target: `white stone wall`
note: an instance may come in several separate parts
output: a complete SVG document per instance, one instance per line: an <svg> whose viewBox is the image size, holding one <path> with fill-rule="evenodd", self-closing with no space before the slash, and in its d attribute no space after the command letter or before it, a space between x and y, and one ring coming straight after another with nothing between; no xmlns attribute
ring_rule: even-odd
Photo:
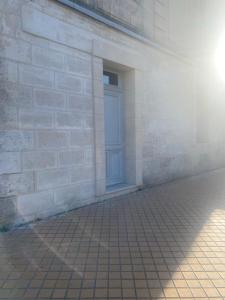
<svg viewBox="0 0 225 300"><path fill-rule="evenodd" d="M144 143L143 147L144 171L144 183L153 185L170 180L177 177L188 175L192 174L192 148L195 143L195 113L194 109L195 101L195 83L193 77L193 69L187 66L184 68L183 64L173 59L161 62L161 65L153 65L151 72L146 74L146 95L143 112L144 128Z"/></svg>
<svg viewBox="0 0 225 300"><path fill-rule="evenodd" d="M94 202L100 196L104 194L104 171L103 146L104 142L103 121L103 89L101 76L103 60L113 62L133 72L135 85L132 101L133 105L132 118L135 134L130 140L135 141L136 147L129 159L136 159L135 168L137 182L152 185L176 178L215 168L224 166L223 151L223 141L218 134L216 140L213 132L218 126L215 121L218 109L211 106L207 113L206 97L202 90L207 84L207 79L200 83L198 70L189 62L173 54L168 54L166 49L160 50L144 44L80 14L75 11L52 0L1 0L0 5L0 163L0 215L2 223L20 223L45 217ZM208 131L203 133L205 114L211 121ZM214 108L215 112L212 119L210 114ZM163 40L167 39L168 35L164 34ZM213 102L213 95L209 101Z"/></svg>
<svg viewBox="0 0 225 300"><path fill-rule="evenodd" d="M1 217L9 217L18 222L24 222L43 217L81 206L93 201L95 192L94 184L93 145L93 120L91 56L76 49L67 47L56 49L51 49L48 41L25 33L22 24L24 20L22 16L23 5L33 4L29 1L7 1L3 0L1 6L1 13L4 17L1 23L1 42L0 57L1 61L0 70L1 77L0 140L0 177ZM38 11L42 7L35 2L32 7ZM4 212L9 206L13 202L8 216ZM52 48L57 48L57 44L51 44Z"/></svg>

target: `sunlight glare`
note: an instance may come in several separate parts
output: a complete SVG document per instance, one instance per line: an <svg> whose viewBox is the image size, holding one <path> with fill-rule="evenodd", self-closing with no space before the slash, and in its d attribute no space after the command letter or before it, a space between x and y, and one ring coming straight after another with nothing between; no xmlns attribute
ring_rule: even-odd
<svg viewBox="0 0 225 300"><path fill-rule="evenodd" d="M221 78L221 79L225 81L225 33L224 33L219 40L216 51L215 56L215 60L217 69Z"/></svg>

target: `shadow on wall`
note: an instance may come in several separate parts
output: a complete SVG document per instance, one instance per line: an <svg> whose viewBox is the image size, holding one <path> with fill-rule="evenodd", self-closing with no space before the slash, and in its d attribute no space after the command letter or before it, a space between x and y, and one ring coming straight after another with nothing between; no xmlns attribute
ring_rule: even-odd
<svg viewBox="0 0 225 300"><path fill-rule="evenodd" d="M7 233L0 236L1 282L2 286L0 290L1 296L12 299L23 299L27 297L38 299L56 297L63 299L119 299L124 298L135 299L169 297L191 297L200 292L204 280L210 280L214 278L216 273L219 278L225 274L225 269L220 269L224 262L224 243L225 189L224 185L225 177L225 170L220 170L206 174L189 178L142 191L85 207L61 216Z"/></svg>

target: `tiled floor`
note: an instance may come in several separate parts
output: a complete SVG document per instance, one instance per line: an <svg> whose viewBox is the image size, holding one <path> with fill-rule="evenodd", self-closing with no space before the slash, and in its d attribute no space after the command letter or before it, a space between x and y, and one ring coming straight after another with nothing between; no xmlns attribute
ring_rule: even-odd
<svg viewBox="0 0 225 300"><path fill-rule="evenodd" d="M225 171L222 170L160 186L92 205L26 228L0 235L0 299L110 299L116 300L147 299L224 299L225 294Z"/></svg>

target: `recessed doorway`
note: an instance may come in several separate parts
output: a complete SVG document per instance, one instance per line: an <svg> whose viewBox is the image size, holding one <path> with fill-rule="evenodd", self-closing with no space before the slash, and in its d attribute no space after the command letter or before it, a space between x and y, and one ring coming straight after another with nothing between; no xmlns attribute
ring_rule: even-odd
<svg viewBox="0 0 225 300"><path fill-rule="evenodd" d="M106 187L108 188L125 183L125 173L124 150L124 109L123 96L121 78L120 74L115 72L109 71L104 70L103 74L104 88L104 110L105 132L105 146L106 168Z"/></svg>

